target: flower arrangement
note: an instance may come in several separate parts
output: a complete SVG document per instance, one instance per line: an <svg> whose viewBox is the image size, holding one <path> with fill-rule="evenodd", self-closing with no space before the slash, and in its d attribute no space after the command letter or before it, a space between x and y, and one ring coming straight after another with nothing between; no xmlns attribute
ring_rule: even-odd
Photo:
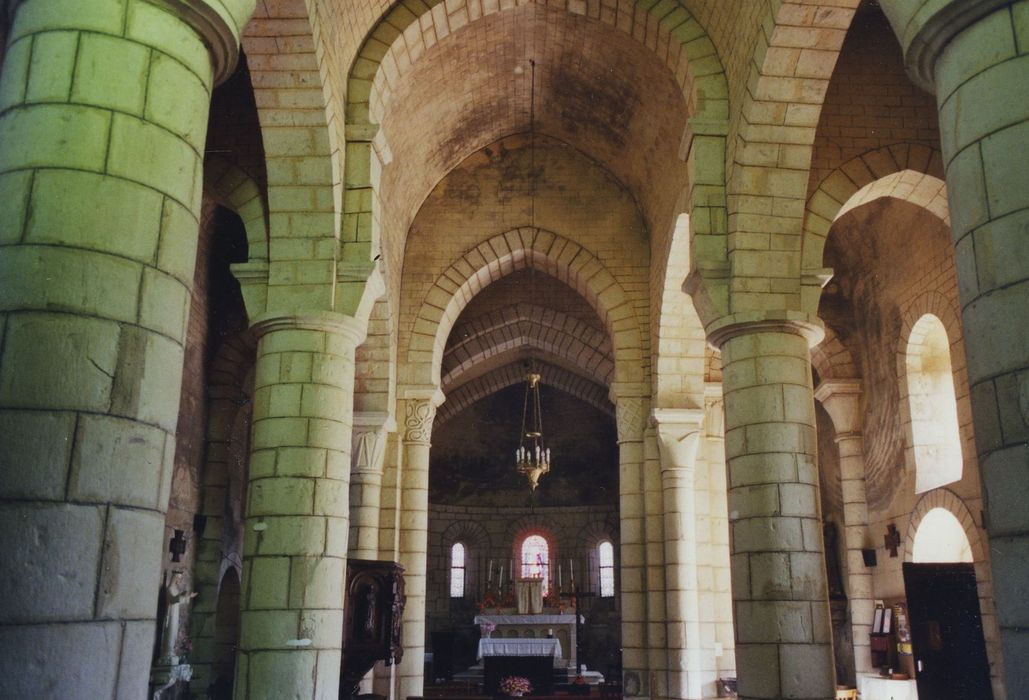
<svg viewBox="0 0 1029 700"><path fill-rule="evenodd" d="M496 624L487 620L485 620L479 623L481 637L489 637L492 632L496 629Z"/></svg>
<svg viewBox="0 0 1029 700"><path fill-rule="evenodd" d="M514 696L519 696L532 690L530 682L527 678L519 676L510 676L500 679L499 688L503 693Z"/></svg>

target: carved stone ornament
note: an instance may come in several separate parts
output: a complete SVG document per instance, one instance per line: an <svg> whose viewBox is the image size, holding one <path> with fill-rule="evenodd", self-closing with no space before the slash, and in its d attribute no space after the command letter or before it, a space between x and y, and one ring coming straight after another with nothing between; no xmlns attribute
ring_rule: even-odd
<svg viewBox="0 0 1029 700"><path fill-rule="evenodd" d="M352 454L352 471L359 473L376 473L381 474L385 452L385 430L381 429L365 430L354 432Z"/></svg>
<svg viewBox="0 0 1029 700"><path fill-rule="evenodd" d="M644 402L641 398L630 397L618 399L616 407L616 416L617 438L618 442L637 441L642 441L647 416L645 411Z"/></svg>
<svg viewBox="0 0 1029 700"><path fill-rule="evenodd" d="M431 441L431 433L436 410L434 403L428 399L406 400L405 419L405 432L404 439L405 443L423 444L428 445Z"/></svg>

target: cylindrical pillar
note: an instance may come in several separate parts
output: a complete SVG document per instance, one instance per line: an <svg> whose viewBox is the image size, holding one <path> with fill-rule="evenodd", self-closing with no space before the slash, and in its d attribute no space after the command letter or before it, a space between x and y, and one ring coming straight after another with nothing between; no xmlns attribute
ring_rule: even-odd
<svg viewBox="0 0 1029 700"><path fill-rule="evenodd" d="M819 507L814 410L807 330L801 323L765 320L751 323L729 323L708 334L722 350L724 396L732 551L731 562L739 692L741 698L830 698L834 696L834 672L826 576Z"/></svg>
<svg viewBox="0 0 1029 700"><path fill-rule="evenodd" d="M154 636L161 558L167 549L163 531L171 478L189 300L195 265L203 152L212 84L233 65L240 29L213 12L201 23L200 2L29 0L5 4L16 8L0 79L0 463L0 558L9 572L0 604L0 670L5 694L15 697L142 697L146 692ZM254 3L231 1L239 23L245 22Z"/></svg>
<svg viewBox="0 0 1029 700"><path fill-rule="evenodd" d="M656 428L660 450L664 516L664 550L669 672L668 698L702 699L702 653L701 620L698 590L697 543L697 525L694 486L696 460L702 433L704 411L700 409L655 409L651 416Z"/></svg>
<svg viewBox="0 0 1029 700"><path fill-rule="evenodd" d="M350 557L360 559L376 559L379 555L379 539L380 509L384 461L388 432L395 430L395 424L386 413L365 413L354 414L353 429L353 445L350 496L351 519L350 528Z"/></svg>
<svg viewBox="0 0 1029 700"><path fill-rule="evenodd" d="M258 340L243 572L241 634L235 693L236 698L336 698L338 694L343 623L343 603L348 541L350 457L355 350L365 336L363 325L339 313L323 312L318 314L266 317L252 324Z"/></svg>
<svg viewBox="0 0 1029 700"><path fill-rule="evenodd" d="M1029 487L1029 378L1029 266L1026 255L1026 232L1029 227L1029 178L1024 167L1029 155L1029 59L1029 1L971 3L955 0L933 3L931 13L915 3L887 2L882 3L899 34L913 78L936 92L955 251L975 436L983 487L992 571L992 590L1003 648L1005 689L1009 698L1029 697L1029 672L1020 660L1029 657L1029 572L1029 510L1024 507ZM1002 662L991 651L991 663L998 668Z"/></svg>
<svg viewBox="0 0 1029 700"><path fill-rule="evenodd" d="M405 400L404 449L401 490L401 509L399 526L399 543L400 563L405 567L405 593L407 598L403 618L404 655L397 672L399 698L423 695L424 682L425 614L428 514L428 483L432 425L438 400L435 395L424 398L409 398Z"/></svg>
<svg viewBox="0 0 1029 700"><path fill-rule="evenodd" d="M844 509L844 538L847 566L847 583L854 655L855 669L858 674L872 672L870 644L871 623L874 615L873 576L864 563L862 550L870 546L868 531L868 511L865 478L865 464L863 448L860 380L854 379L826 380L820 383L815 394L832 419L836 433L835 438L839 453Z"/></svg>
<svg viewBox="0 0 1029 700"><path fill-rule="evenodd" d="M645 580L647 621L647 639L649 679L648 688L650 698L659 699L672 697L669 692L669 680L670 664L668 640L669 636L667 604L667 572L665 564L664 495L662 479L660 451L655 430L647 425L644 434L644 462L643 466L645 546Z"/></svg>
<svg viewBox="0 0 1029 700"><path fill-rule="evenodd" d="M622 647L623 689L627 696L648 696L650 692L648 684L649 667L648 662L647 627L644 466L643 434L646 411L643 400L635 397L618 397L616 401L616 422L619 450L619 481Z"/></svg>

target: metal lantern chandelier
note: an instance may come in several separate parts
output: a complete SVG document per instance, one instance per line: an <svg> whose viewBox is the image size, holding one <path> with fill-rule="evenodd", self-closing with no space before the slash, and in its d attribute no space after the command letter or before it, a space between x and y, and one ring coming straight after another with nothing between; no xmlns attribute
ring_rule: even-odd
<svg viewBox="0 0 1029 700"><path fill-rule="evenodd" d="M520 440L516 455L516 469L528 479L531 490L535 491L538 485L539 478L550 471L550 450L544 446L542 428L542 418L539 388L541 378L539 373L531 372L527 376Z"/></svg>

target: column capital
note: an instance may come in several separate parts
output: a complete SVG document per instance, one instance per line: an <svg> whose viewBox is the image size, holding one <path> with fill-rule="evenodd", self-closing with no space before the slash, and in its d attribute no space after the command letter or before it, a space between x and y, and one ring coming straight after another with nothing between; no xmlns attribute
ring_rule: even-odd
<svg viewBox="0 0 1029 700"><path fill-rule="evenodd" d="M646 425L647 415L646 405L647 399L636 396L626 396L615 400L616 412L616 419L617 441L620 444L624 442L642 442Z"/></svg>
<svg viewBox="0 0 1029 700"><path fill-rule="evenodd" d="M180 18L198 34L208 49L211 59L214 85L218 85L229 77L235 69L239 56L242 30L253 12L256 0L145 0Z"/></svg>
<svg viewBox="0 0 1029 700"><path fill-rule="evenodd" d="M861 398L862 392L860 380L855 378L831 379L822 381L814 391L814 396L822 405L832 420L839 438L860 435L862 418L861 410Z"/></svg>
<svg viewBox="0 0 1029 700"><path fill-rule="evenodd" d="M299 312L294 314L273 313L258 317L251 322L251 329L258 338L270 333L288 330L312 330L341 335L351 340L355 347L364 342L367 331L367 325L352 317L334 312Z"/></svg>
<svg viewBox="0 0 1029 700"><path fill-rule="evenodd" d="M396 430L396 423L392 416L385 412L362 412L354 414L353 423L353 437L351 455L351 471L355 474L368 474L381 475L385 456L386 434Z"/></svg>
<svg viewBox="0 0 1029 700"><path fill-rule="evenodd" d="M353 428L355 432L375 431L380 430L387 433L394 433L397 429L397 424L395 419L389 412L381 411L355 411L353 415Z"/></svg>
<svg viewBox="0 0 1029 700"><path fill-rule="evenodd" d="M938 60L951 40L974 23L1006 5L1011 4L1011 0L952 0L948 2L918 3L885 0L882 7L891 24L903 50L907 71L913 82L929 92L935 92L935 68Z"/></svg>
<svg viewBox="0 0 1029 700"><path fill-rule="evenodd" d="M430 445L432 428L437 406L431 398L422 398L420 399L405 399L405 421L404 444Z"/></svg>
<svg viewBox="0 0 1029 700"><path fill-rule="evenodd" d="M687 408L674 409L658 408L651 411L650 422L657 431L659 449L661 457L661 472L675 470L694 471L701 438L704 434L705 409Z"/></svg>
<svg viewBox="0 0 1029 700"><path fill-rule="evenodd" d="M809 347L814 347L824 339L824 325L816 316L796 311L750 311L731 314L714 321L706 330L709 343L716 349L720 350L727 341L740 336L756 333L782 333L800 336L808 341Z"/></svg>

